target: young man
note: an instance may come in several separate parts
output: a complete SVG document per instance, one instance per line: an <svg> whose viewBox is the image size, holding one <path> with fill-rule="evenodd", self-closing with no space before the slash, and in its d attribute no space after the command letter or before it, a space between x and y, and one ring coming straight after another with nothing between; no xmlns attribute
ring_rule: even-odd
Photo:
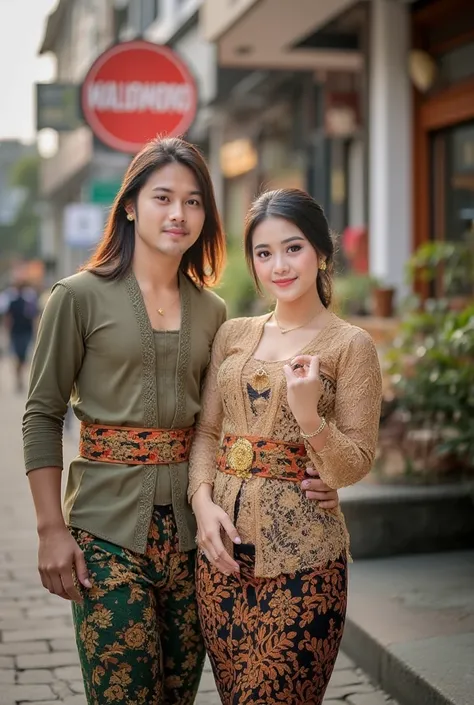
<svg viewBox="0 0 474 705"><path fill-rule="evenodd" d="M83 272L58 282L42 317L32 368L30 391L24 418L25 460L38 518L39 568L44 587L73 602L73 614L88 704L189 705L195 699L204 657L194 591L195 521L186 499L188 455L213 338L226 316L224 301L204 287L219 279L226 244L207 167L197 149L179 139L152 140L132 162L113 206L103 240ZM70 465L63 518L60 500L63 418L72 391L71 406L81 422L80 455ZM337 504L337 496L323 493L324 498Z"/></svg>

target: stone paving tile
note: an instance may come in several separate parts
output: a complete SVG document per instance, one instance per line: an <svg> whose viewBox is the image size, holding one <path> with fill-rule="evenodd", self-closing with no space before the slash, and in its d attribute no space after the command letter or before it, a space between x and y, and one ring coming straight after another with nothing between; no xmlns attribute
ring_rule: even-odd
<svg viewBox="0 0 474 705"><path fill-rule="evenodd" d="M221 701L216 691L213 693L199 693L195 701L195 705L221 705Z"/></svg>
<svg viewBox="0 0 474 705"><path fill-rule="evenodd" d="M2 699L14 701L20 701L37 702L46 701L54 699L54 693L48 685L8 685L2 687Z"/></svg>
<svg viewBox="0 0 474 705"><path fill-rule="evenodd" d="M85 692L85 688L82 680L80 681L72 681L68 683L68 684L70 688L73 692L78 694L82 694Z"/></svg>
<svg viewBox="0 0 474 705"><path fill-rule="evenodd" d="M15 682L15 670L13 669L6 670L2 669L1 671L0 669L0 687L4 684L14 684Z"/></svg>
<svg viewBox="0 0 474 705"><path fill-rule="evenodd" d="M49 642L50 646L53 651L76 651L76 644L74 639L71 635L71 638L67 639L56 639Z"/></svg>
<svg viewBox="0 0 474 705"><path fill-rule="evenodd" d="M0 633L6 633L16 631L24 632L26 624L30 633L43 633L43 639L48 639L48 633L52 630L59 630L63 631L66 623L68 631L72 626L72 619L67 620L62 616L58 617L57 612L55 617L46 619L28 619L23 616L19 618L5 619L0 620ZM17 641L23 641L22 638Z"/></svg>
<svg viewBox="0 0 474 705"><path fill-rule="evenodd" d="M80 680L82 677L80 666L67 666L54 669L54 674L57 680L69 681Z"/></svg>
<svg viewBox="0 0 474 705"><path fill-rule="evenodd" d="M353 669L356 667L354 663L344 652L340 651L336 660L335 671L339 670L348 669Z"/></svg>
<svg viewBox="0 0 474 705"><path fill-rule="evenodd" d="M51 689L60 701L61 702L69 698L74 694L69 685L70 684L64 681L56 680L51 684Z"/></svg>
<svg viewBox="0 0 474 705"><path fill-rule="evenodd" d="M370 694L350 696L346 701L347 705L396 705L393 700L387 699L386 694L380 691Z"/></svg>
<svg viewBox="0 0 474 705"><path fill-rule="evenodd" d="M20 684L49 684L55 681L55 676L51 670L43 669L30 669L23 671L19 671L17 677L17 682Z"/></svg>
<svg viewBox="0 0 474 705"><path fill-rule="evenodd" d="M216 691L214 679L212 673L208 671L204 671L201 679L199 691L204 693L207 692L211 692L211 693Z"/></svg>
<svg viewBox="0 0 474 705"><path fill-rule="evenodd" d="M49 650L47 642L39 641L34 642L13 642L6 644L0 644L0 656L15 656L23 654L35 654L48 652Z"/></svg>
<svg viewBox="0 0 474 705"><path fill-rule="evenodd" d="M355 684L360 684L366 682L365 677L353 669L345 669L343 670L335 670L332 675L330 683L332 688L335 687L342 687L351 686Z"/></svg>
<svg viewBox="0 0 474 705"><path fill-rule="evenodd" d="M71 633L71 626L66 623L63 624L65 625L45 627L44 629L31 629L3 631L2 636L3 642L6 643L15 641L19 642L23 641L23 642L47 639L65 638ZM26 628L26 620L24 625Z"/></svg>
<svg viewBox="0 0 474 705"><path fill-rule="evenodd" d="M50 653L26 655L17 656L16 663L17 668L23 670L30 669L51 668L49 669L70 665L74 666L78 664L78 657L76 652L50 652Z"/></svg>
<svg viewBox="0 0 474 705"><path fill-rule="evenodd" d="M346 686L341 686L341 687L329 685L326 694L326 699L346 699L350 696L356 694L369 694L374 692L375 690L374 686L367 681L365 684L357 684Z"/></svg>

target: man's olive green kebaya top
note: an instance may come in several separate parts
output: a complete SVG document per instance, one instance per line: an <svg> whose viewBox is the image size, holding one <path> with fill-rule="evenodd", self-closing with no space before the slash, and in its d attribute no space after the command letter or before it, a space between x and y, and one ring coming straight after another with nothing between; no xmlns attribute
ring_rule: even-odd
<svg viewBox="0 0 474 705"><path fill-rule="evenodd" d="M187 428L194 424L200 409L201 388L215 334L226 317L225 303L209 290L199 288L184 274L180 272L181 320L180 331L159 332L152 329L138 283L132 273L122 280L111 281L88 272L82 272L56 283L42 316L32 363L29 394L23 421L24 454L27 472L47 466L63 466L62 434L64 417L69 399L77 419L88 423L143 428ZM100 538L140 553L145 552L149 527L154 505L172 504L176 520L181 550L188 551L195 547L195 520L187 501L188 463L155 466L112 464L76 457L70 465L64 503L65 518L68 525L85 530Z"/></svg>

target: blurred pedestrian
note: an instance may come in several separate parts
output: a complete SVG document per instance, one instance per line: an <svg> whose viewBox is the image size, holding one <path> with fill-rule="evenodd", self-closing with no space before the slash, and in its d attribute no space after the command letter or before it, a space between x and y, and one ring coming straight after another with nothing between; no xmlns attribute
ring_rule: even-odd
<svg viewBox="0 0 474 705"><path fill-rule="evenodd" d="M202 409L190 458L189 495L198 523L197 595L204 637L223 705L246 703L321 705L342 640L346 608L348 539L344 518L339 508L329 510L307 500L300 487L312 482L305 476L309 461L328 487L338 488L356 483L369 472L375 454L381 402L381 376L376 347L368 334L331 313L331 277L334 249L327 221L320 206L303 191L289 189L265 193L255 201L247 217L244 240L246 256L255 279L277 302L272 314L226 321L217 334L203 392Z"/></svg>
<svg viewBox="0 0 474 705"><path fill-rule="evenodd" d="M10 336L11 351L15 360L15 372L16 388L18 392L22 392L24 387L24 370L28 354L33 338L35 326L35 322L38 314L38 306L36 293L24 283L20 283L11 290L5 316L5 323Z"/></svg>

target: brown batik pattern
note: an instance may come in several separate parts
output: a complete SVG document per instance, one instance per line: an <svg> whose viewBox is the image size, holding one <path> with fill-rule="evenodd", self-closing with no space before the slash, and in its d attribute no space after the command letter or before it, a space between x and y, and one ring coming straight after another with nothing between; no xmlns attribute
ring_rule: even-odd
<svg viewBox="0 0 474 705"><path fill-rule="evenodd" d="M82 590L84 600L81 605L73 604L73 616L88 705L190 705L194 702L202 670L205 652L199 625L195 589L195 568L196 552L180 553L173 512L169 507L155 507L149 533L146 555L139 554L97 538L79 528L70 530L84 553L92 588Z"/></svg>
<svg viewBox="0 0 474 705"><path fill-rule="evenodd" d="M222 705L321 705L337 656L342 636L346 609L347 579L345 558L329 562L325 567L271 578L254 578L254 549L248 545L236 548L235 556L241 567L240 576L226 576L210 564L202 553L198 556L197 587L199 614L207 651L210 657Z"/></svg>
<svg viewBox="0 0 474 705"><path fill-rule="evenodd" d="M217 462L219 471L227 474L236 475L242 479L249 479L254 476L296 482L300 482L305 476L306 466L309 462L304 444L290 443L254 436L235 436L227 433L223 439Z"/></svg>
<svg viewBox="0 0 474 705"><path fill-rule="evenodd" d="M155 465L187 462L194 434L194 427L186 429L156 429L121 427L81 423L81 430L79 452L82 457L95 461L123 464Z"/></svg>

